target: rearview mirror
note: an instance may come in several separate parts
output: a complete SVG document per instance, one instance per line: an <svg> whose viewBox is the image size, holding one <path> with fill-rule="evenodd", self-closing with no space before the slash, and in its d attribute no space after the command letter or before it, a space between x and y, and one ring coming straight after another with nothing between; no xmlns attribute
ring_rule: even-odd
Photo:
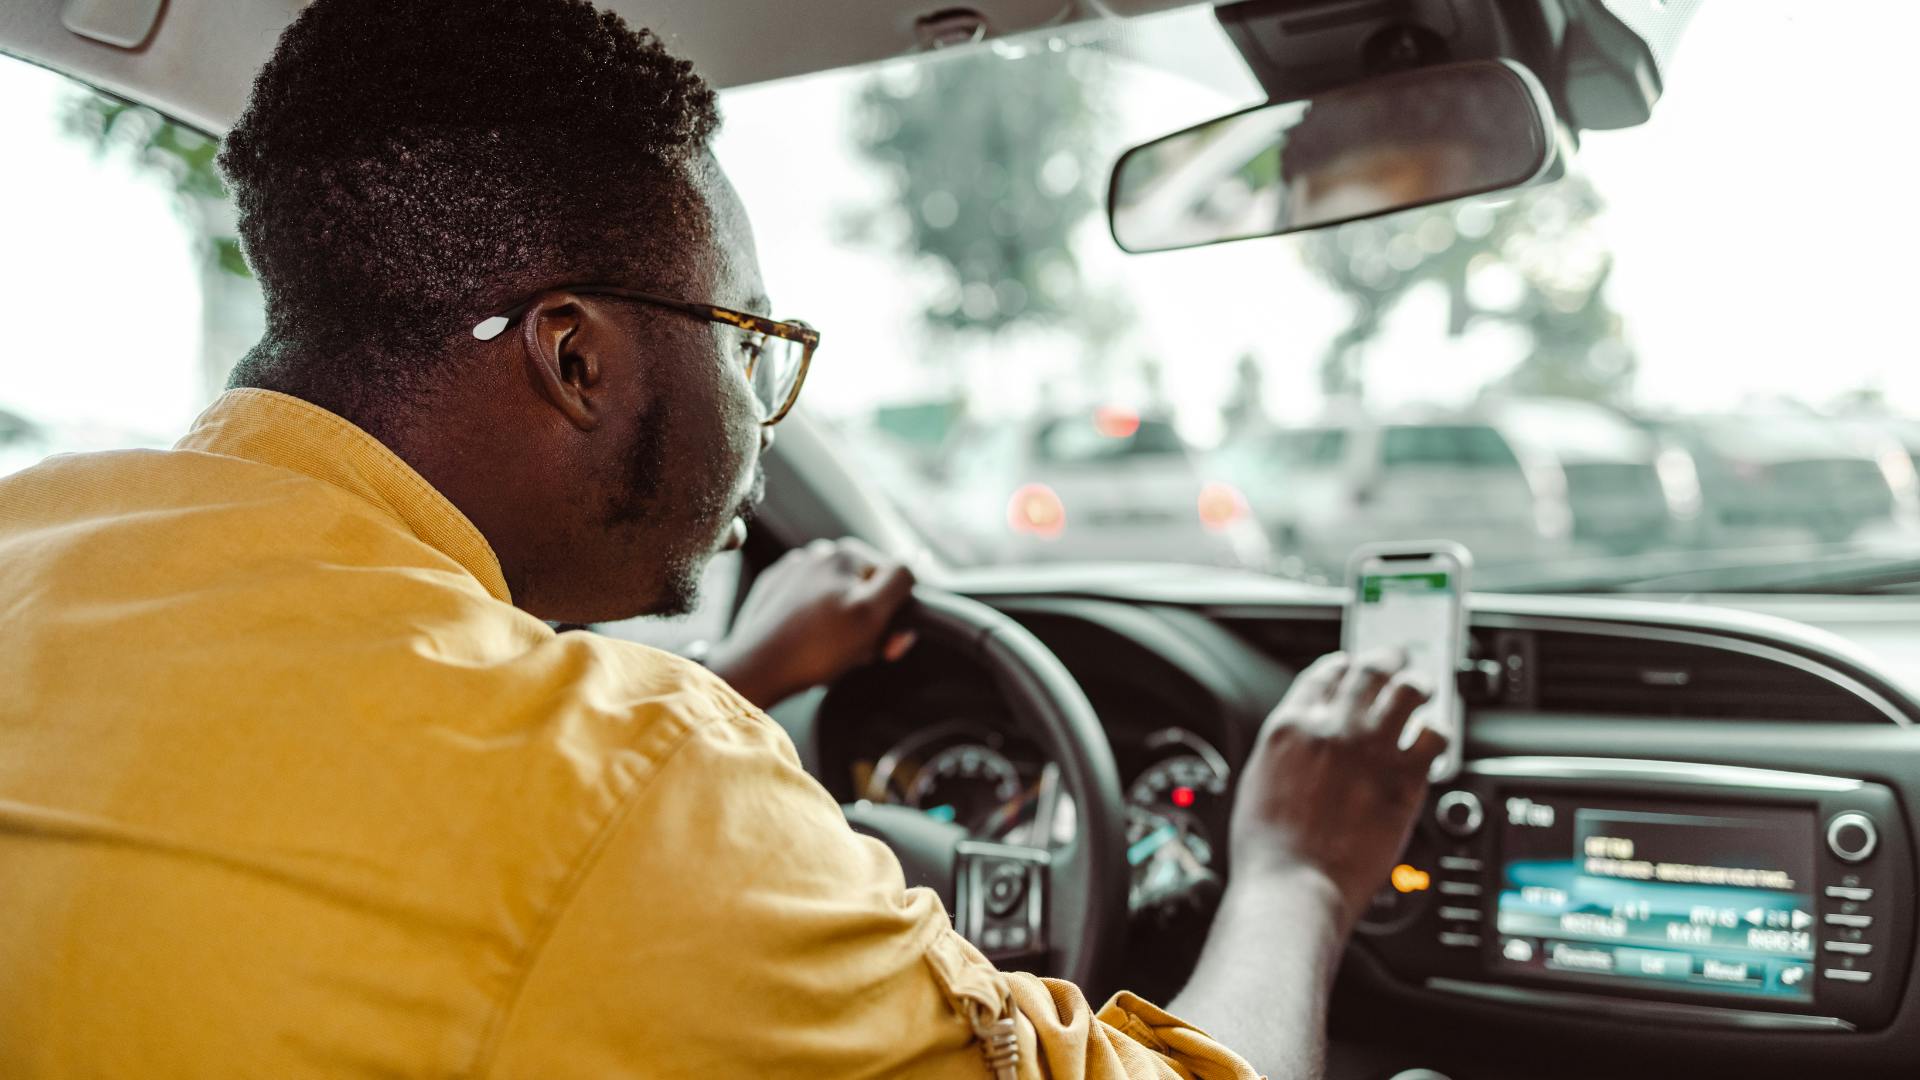
<svg viewBox="0 0 1920 1080"><path fill-rule="evenodd" d="M1116 163L1109 194L1109 215L1114 239L1126 252L1143 253L1295 232L1518 186L1542 176L1554 162L1556 124L1546 92L1528 70L1507 61L1474 61L1412 70L1359 83L1304 100L1261 106L1195 126L1130 150Z"/></svg>

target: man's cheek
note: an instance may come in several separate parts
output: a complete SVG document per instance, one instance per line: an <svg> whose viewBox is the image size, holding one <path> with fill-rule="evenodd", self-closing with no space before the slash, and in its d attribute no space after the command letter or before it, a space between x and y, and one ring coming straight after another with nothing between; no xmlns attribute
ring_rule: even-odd
<svg viewBox="0 0 1920 1080"><path fill-rule="evenodd" d="M743 464L756 459L761 435L761 408L752 390L743 388L736 396L727 425L732 435L731 441L735 449L735 459Z"/></svg>
<svg viewBox="0 0 1920 1080"><path fill-rule="evenodd" d="M736 373L731 386L723 384L713 398L711 410L706 410L707 441L714 451L707 457L707 467L715 471L710 481L715 489L725 489L732 499L737 499L751 480L751 470L756 468L759 436L759 411L752 393Z"/></svg>

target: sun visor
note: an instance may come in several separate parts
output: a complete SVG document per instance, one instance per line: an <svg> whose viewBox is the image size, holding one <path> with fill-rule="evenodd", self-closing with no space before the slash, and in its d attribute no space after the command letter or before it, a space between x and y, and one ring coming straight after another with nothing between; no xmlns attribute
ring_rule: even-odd
<svg viewBox="0 0 1920 1080"><path fill-rule="evenodd" d="M74 34L101 43L124 49L137 49L148 39L158 22L164 0L68 0L62 12L62 24Z"/></svg>

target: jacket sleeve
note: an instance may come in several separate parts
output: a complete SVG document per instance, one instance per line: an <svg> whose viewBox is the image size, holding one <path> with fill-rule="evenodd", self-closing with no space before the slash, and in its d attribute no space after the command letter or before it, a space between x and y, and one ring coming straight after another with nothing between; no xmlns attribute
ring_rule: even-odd
<svg viewBox="0 0 1920 1080"><path fill-rule="evenodd" d="M1016 1010L1022 1077L1143 1077L1252 1078L1249 1067L1203 1033L1126 993L1096 1013L1072 984L998 971L955 931L936 895L909 888L887 847L848 828L835 801L800 768L786 734L758 712L700 726L662 761L631 761L636 787L525 962L486 1043L480 1075L504 1078L735 1076L981 1078L988 1074L969 1016L985 1002Z"/></svg>

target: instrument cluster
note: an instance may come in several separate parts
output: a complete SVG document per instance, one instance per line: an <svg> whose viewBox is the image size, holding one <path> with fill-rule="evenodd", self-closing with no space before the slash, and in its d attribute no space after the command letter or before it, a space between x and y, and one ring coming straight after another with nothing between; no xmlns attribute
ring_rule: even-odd
<svg viewBox="0 0 1920 1080"><path fill-rule="evenodd" d="M938 820L959 824L974 838L1053 848L1073 841L1078 817L1055 764L1045 760L1037 746L983 723L956 718L916 731L890 747L876 762L855 762L854 788L866 799L913 808ZM1211 902L1223 885L1225 842L1232 777L1229 761L1209 742L1183 727L1163 727L1132 743L1116 747L1126 778L1128 860L1131 866L1130 907L1137 916L1164 915Z"/></svg>

